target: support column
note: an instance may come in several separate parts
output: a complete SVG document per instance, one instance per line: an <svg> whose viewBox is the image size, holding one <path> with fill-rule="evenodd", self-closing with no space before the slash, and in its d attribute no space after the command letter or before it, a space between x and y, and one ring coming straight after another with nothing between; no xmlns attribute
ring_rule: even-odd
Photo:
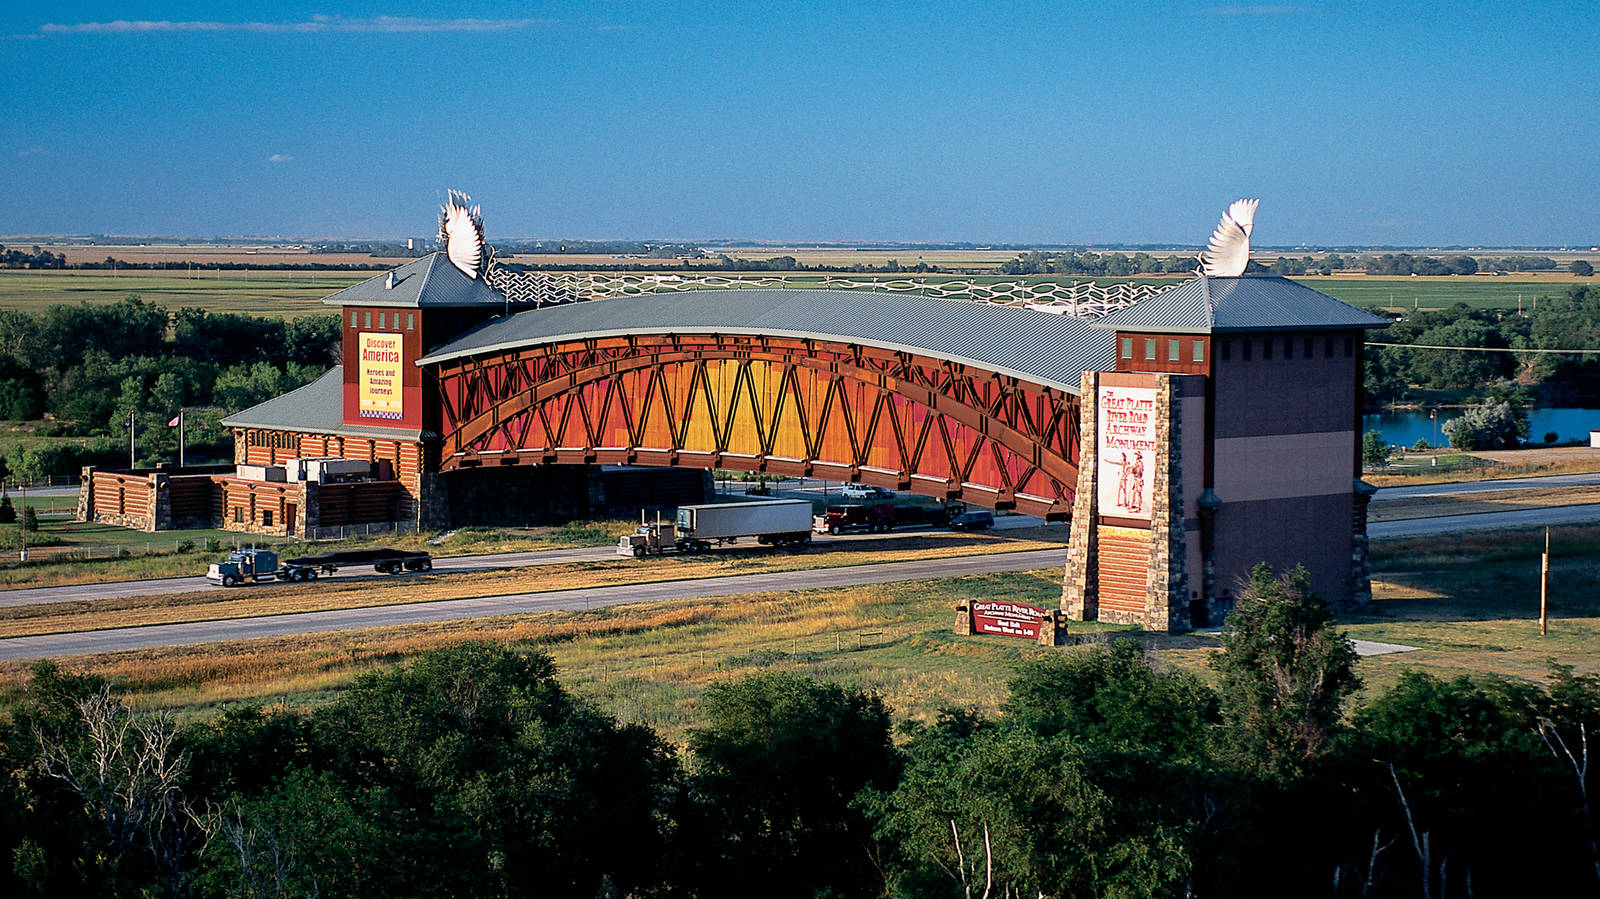
<svg viewBox="0 0 1600 899"><path fill-rule="evenodd" d="M1096 406L1100 372L1084 371L1081 376L1080 388L1079 467L1072 517L1069 526L1068 550L1061 607L1069 619L1082 621L1097 620L1099 616L1097 579L1098 451Z"/></svg>

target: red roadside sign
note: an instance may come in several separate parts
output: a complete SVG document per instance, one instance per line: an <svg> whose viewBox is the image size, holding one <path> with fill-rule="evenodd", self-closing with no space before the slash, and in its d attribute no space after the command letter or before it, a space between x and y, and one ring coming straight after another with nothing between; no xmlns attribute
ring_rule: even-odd
<svg viewBox="0 0 1600 899"><path fill-rule="evenodd" d="M1044 609L1007 601L970 601L969 606L974 632L987 633L1038 639L1042 620L1049 614Z"/></svg>

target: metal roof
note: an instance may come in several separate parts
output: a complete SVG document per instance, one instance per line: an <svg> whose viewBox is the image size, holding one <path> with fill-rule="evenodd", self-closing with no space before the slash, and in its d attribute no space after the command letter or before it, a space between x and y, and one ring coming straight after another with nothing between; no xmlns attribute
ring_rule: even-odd
<svg viewBox="0 0 1600 899"><path fill-rule="evenodd" d="M469 278L453 265L443 253L433 253L406 263L391 271L343 289L323 299L324 304L346 306L429 307L472 306L504 306L507 301L505 296L489 287L481 278ZM394 278L394 287L385 287L391 274Z"/></svg>
<svg viewBox="0 0 1600 899"><path fill-rule="evenodd" d="M414 441L423 438L423 432L412 429L349 425L343 422L342 366L335 366L311 383L222 419L221 424L228 427L259 428L333 434L347 436Z"/></svg>
<svg viewBox="0 0 1600 899"><path fill-rule="evenodd" d="M1276 275L1249 275L1234 277L1216 277L1200 275L1165 292L1110 313L1094 321L1095 327L1128 331L1144 330L1177 333L1253 332L1295 330L1367 329L1388 327L1388 319L1350 305L1314 289Z"/></svg>
<svg viewBox="0 0 1600 899"><path fill-rule="evenodd" d="M1076 318L1013 307L911 296L845 291L778 289L770 290L704 290L590 301L525 311L493 320L433 350L417 362L424 365L527 346L598 337L658 334L743 334L833 340L907 352L969 364L1077 394L1082 371L1111 368L1115 361L1114 335Z"/></svg>

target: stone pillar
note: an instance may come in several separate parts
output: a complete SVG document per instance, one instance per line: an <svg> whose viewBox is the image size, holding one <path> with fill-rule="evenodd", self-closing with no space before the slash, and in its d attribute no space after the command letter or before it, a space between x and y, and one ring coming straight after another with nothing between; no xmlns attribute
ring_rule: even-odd
<svg viewBox="0 0 1600 899"><path fill-rule="evenodd" d="M963 603L957 606L957 612L953 630L954 634L962 636L971 636L975 634L969 604Z"/></svg>
<svg viewBox="0 0 1600 899"><path fill-rule="evenodd" d="M1042 646L1057 646L1064 645L1067 641L1067 617L1065 612L1058 610L1052 610L1047 612L1040 625L1037 643Z"/></svg>
<svg viewBox="0 0 1600 899"><path fill-rule="evenodd" d="M1096 580L1097 521L1097 472L1096 403L1100 373L1085 370L1081 376L1080 388L1079 467L1072 517L1069 526L1068 550L1061 606L1068 618L1081 621L1098 620L1098 586Z"/></svg>
<svg viewBox="0 0 1600 899"><path fill-rule="evenodd" d="M1187 631L1190 627L1182 489L1181 424L1180 407L1172 374L1157 375L1156 450L1154 463L1151 520L1151 550L1149 563L1144 628L1157 631Z"/></svg>
<svg viewBox="0 0 1600 899"><path fill-rule="evenodd" d="M315 481L303 481L300 489L301 517L301 533L303 538L309 540L318 538L317 532L320 528L320 483Z"/></svg>
<svg viewBox="0 0 1600 899"><path fill-rule="evenodd" d="M94 520L94 500L93 491L95 466L86 466L81 469L81 477L80 490L75 518L80 522L89 522Z"/></svg>
<svg viewBox="0 0 1600 899"><path fill-rule="evenodd" d="M170 530L172 526L171 505L171 494L168 474L162 470L148 475L149 484L145 530L151 532Z"/></svg>
<svg viewBox="0 0 1600 899"><path fill-rule="evenodd" d="M1357 609L1369 609L1372 603L1369 542L1367 528L1369 503L1378 489L1358 478L1354 480L1353 501L1353 531L1352 566L1350 600L1352 606Z"/></svg>

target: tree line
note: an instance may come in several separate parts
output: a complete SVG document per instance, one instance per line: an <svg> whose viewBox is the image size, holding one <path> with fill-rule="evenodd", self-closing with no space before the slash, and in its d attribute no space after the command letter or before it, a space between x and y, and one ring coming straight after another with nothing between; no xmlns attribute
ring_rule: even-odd
<svg viewBox="0 0 1600 899"><path fill-rule="evenodd" d="M701 697L703 723L677 748L645 726L623 723L563 688L548 655L480 643L434 651L362 676L335 700L313 707L241 705L191 720L134 712L106 681L41 662L0 727L0 886L5 895L727 897L1450 897L1520 895L1532 883L1559 894L1600 888L1600 861L1589 803L1588 734L1600 726L1600 678L1553 666L1544 682L1410 673L1356 705L1355 651L1298 570L1277 576L1263 566L1253 572L1212 663L1214 687L1192 672L1156 663L1132 638L1022 662L997 715L950 707L928 723L897 722L875 692L774 671L710 686Z"/></svg>
<svg viewBox="0 0 1600 899"><path fill-rule="evenodd" d="M1543 297L1521 314L1509 310L1473 309L1461 303L1442 311L1410 314L1371 336L1373 340L1386 343L1505 350L1509 352L1456 352L1449 350L1369 347L1366 357L1365 383L1368 403L1373 406L1412 399L1416 390L1487 391L1490 398L1530 401L1545 405L1588 405L1600 402L1600 354L1520 353L1516 350L1600 349L1600 286L1574 286L1555 296Z"/></svg>
<svg viewBox="0 0 1600 899"><path fill-rule="evenodd" d="M127 463L127 421L134 418L139 464L176 459L178 435L168 424L183 407L189 447L226 452L228 436L218 423L221 417L264 401L310 381L336 362L341 339L337 315L313 315L288 321L188 307L169 310L132 295L112 305L55 305L37 313L0 311L0 419L41 422L34 431L43 436L90 438L85 441L39 444L9 452L6 460L12 472L25 475L73 474L81 464Z"/></svg>

